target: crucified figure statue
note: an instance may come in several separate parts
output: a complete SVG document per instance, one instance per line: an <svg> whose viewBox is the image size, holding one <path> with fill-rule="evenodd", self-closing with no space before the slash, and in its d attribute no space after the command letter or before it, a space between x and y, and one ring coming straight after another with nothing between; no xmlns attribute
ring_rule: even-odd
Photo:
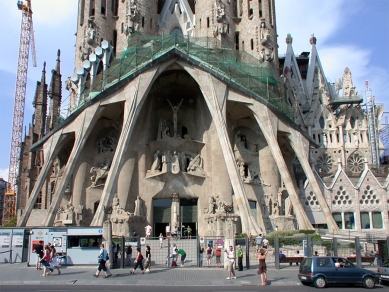
<svg viewBox="0 0 389 292"><path fill-rule="evenodd" d="M177 120L178 110L181 105L183 101L183 98L178 105L174 106L173 106L169 100L168 98L167 100L169 103L173 111L173 119L174 129L174 133L173 137L177 137Z"/></svg>

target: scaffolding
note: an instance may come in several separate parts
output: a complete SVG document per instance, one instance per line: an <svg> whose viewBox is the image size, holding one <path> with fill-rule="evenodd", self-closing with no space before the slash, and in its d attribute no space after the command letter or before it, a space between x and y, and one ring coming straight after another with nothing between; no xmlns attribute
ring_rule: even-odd
<svg viewBox="0 0 389 292"><path fill-rule="evenodd" d="M389 112L384 112L384 115L382 121L382 130L380 134L380 138L384 146L384 151L381 156L380 159L381 163L384 164L389 164Z"/></svg>
<svg viewBox="0 0 389 292"><path fill-rule="evenodd" d="M287 103L284 84L278 81L273 75L272 71L267 62L263 62L246 52L223 47L222 42L212 37L184 37L176 35L164 36L150 36L137 32L129 37L127 49L123 52L117 54L118 57L111 62L109 68L104 72L100 72L94 79L92 84L88 84L83 88L78 99L78 106L72 111L74 112L90 100L94 98L104 91L118 83L150 67L155 61L169 54L174 50L176 54L175 57L187 60L217 75L224 80L227 80L242 88L251 92L256 99L265 103L269 103L283 113L288 117L293 120L293 108Z"/></svg>

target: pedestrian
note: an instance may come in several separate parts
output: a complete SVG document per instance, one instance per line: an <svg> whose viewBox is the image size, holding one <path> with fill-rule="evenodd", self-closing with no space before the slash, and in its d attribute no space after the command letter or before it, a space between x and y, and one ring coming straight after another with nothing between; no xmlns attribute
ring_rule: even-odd
<svg viewBox="0 0 389 292"><path fill-rule="evenodd" d="M261 248L262 244L262 238L263 240L262 235L263 234L259 234L256 238L256 242L257 250Z"/></svg>
<svg viewBox="0 0 389 292"><path fill-rule="evenodd" d="M127 265L129 266L131 265L132 251L132 247L130 244L126 249L126 253Z"/></svg>
<svg viewBox="0 0 389 292"><path fill-rule="evenodd" d="M233 250L233 246L229 246L229 251L225 250L225 253L227 253L228 264L228 268L229 276L225 279L229 280L232 279L236 279L235 273L234 270L234 266L236 255L235 251Z"/></svg>
<svg viewBox="0 0 389 292"><path fill-rule="evenodd" d="M41 263L43 267L43 274L40 276L47 276L51 274L51 273L50 269L48 272L48 270L50 266L51 254L51 250L49 245L45 245L45 249L43 252L43 256L41 260Z"/></svg>
<svg viewBox="0 0 389 292"><path fill-rule="evenodd" d="M221 268L221 256L222 252L220 247L217 244L216 248L215 253L217 268Z"/></svg>
<svg viewBox="0 0 389 292"><path fill-rule="evenodd" d="M238 271L243 271L243 249L239 244L237 247L238 266Z"/></svg>
<svg viewBox="0 0 389 292"><path fill-rule="evenodd" d="M134 242L138 241L138 236L136 232L134 231L133 230L132 237L132 242Z"/></svg>
<svg viewBox="0 0 389 292"><path fill-rule="evenodd" d="M278 231L278 225L275 226L275 231Z"/></svg>
<svg viewBox="0 0 389 292"><path fill-rule="evenodd" d="M169 236L170 238L171 232L170 225L168 224L165 229L167 239Z"/></svg>
<svg viewBox="0 0 389 292"><path fill-rule="evenodd" d="M109 269L106 265L106 261L110 258L108 258L108 253L103 244L100 245L100 250L98 256L98 261L99 265L97 271L92 275L95 276L97 279L102 269L105 273L105 274L104 278L108 278L112 276L112 274Z"/></svg>
<svg viewBox="0 0 389 292"><path fill-rule="evenodd" d="M44 245L43 247L43 241L39 241L39 243L35 245L34 246L34 251L36 254L36 268L37 270L41 270L41 261L43 257L44 253L43 252Z"/></svg>
<svg viewBox="0 0 389 292"><path fill-rule="evenodd" d="M262 247L266 249L268 248L269 241L267 240L269 239L263 238L262 243Z"/></svg>
<svg viewBox="0 0 389 292"><path fill-rule="evenodd" d="M212 256L213 250L210 244L209 243L206 251L207 259L207 266L210 267L211 263Z"/></svg>
<svg viewBox="0 0 389 292"><path fill-rule="evenodd" d="M151 250L150 246L146 246L146 256L144 268L146 272L150 272L151 266Z"/></svg>
<svg viewBox="0 0 389 292"><path fill-rule="evenodd" d="M134 262L135 265L133 269L130 273L135 274L135 271L138 267L139 266L142 272L143 275L144 273L143 260L143 256L141 252L141 248L138 247L137 250L137 254L136 258Z"/></svg>
<svg viewBox="0 0 389 292"><path fill-rule="evenodd" d="M313 256L318 256L318 251L315 251Z"/></svg>
<svg viewBox="0 0 389 292"><path fill-rule="evenodd" d="M146 239L149 239L152 229L152 228L149 224L143 229L145 229L146 237Z"/></svg>
<svg viewBox="0 0 389 292"><path fill-rule="evenodd" d="M184 267L184 264L186 256L186 252L182 249L178 249L177 254L178 256L178 254L181 255L181 267Z"/></svg>
<svg viewBox="0 0 389 292"><path fill-rule="evenodd" d="M159 239L160 248L162 248L163 244L163 234L161 233L160 232Z"/></svg>
<svg viewBox="0 0 389 292"><path fill-rule="evenodd" d="M280 249L279 254L279 258L284 258L287 256L284 254L283 253Z"/></svg>
<svg viewBox="0 0 389 292"><path fill-rule="evenodd" d="M62 274L61 273L60 269L59 268L59 264L57 256L57 254L56 250L54 246L51 246L51 263L52 269L56 268L58 271L58 275Z"/></svg>
<svg viewBox="0 0 389 292"><path fill-rule="evenodd" d="M250 233L248 238L249 246L250 248L252 245L253 237L251 233Z"/></svg>
<svg viewBox="0 0 389 292"><path fill-rule="evenodd" d="M116 263L117 261L117 246L114 242L112 245L112 251L114 256L113 259L113 263Z"/></svg>
<svg viewBox="0 0 389 292"><path fill-rule="evenodd" d="M203 264L204 254L204 247L201 246L199 250L199 259L200 263L199 265L201 268Z"/></svg>
<svg viewBox="0 0 389 292"><path fill-rule="evenodd" d="M268 250L264 248L261 248L258 253L256 257L258 258L259 262L259 267L258 274L260 274L262 283L261 282L260 286L265 286L267 281L267 273L266 275L267 269L265 260L266 258L267 253L268 255Z"/></svg>
<svg viewBox="0 0 389 292"><path fill-rule="evenodd" d="M187 230L188 234L188 238L191 239L192 234L192 230L190 226L188 224Z"/></svg>

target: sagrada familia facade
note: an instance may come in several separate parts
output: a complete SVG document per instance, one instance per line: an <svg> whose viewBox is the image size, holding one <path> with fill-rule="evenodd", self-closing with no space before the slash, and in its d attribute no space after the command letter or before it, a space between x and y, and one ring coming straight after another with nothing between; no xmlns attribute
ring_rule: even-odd
<svg viewBox="0 0 389 292"><path fill-rule="evenodd" d="M157 237L168 226L190 226L195 234L233 237L235 233L256 234L285 229L306 229L321 228L333 232L388 234L388 175L373 168L370 128L371 122L362 106L363 98L354 87L350 68L346 68L335 85L327 81L316 47L316 36L307 36L307 53L294 54L292 35L286 35L287 51L285 56L278 56L275 0L79 0L75 54L75 72L67 80L61 77L59 51L56 68L51 72L50 86L46 85L46 68L37 86L34 102L35 112L22 146L17 202L19 226L102 226L105 220L111 220L114 235L127 235L135 230L139 234L149 223ZM378 106L374 109L375 129L379 134L383 107ZM69 95L68 114L64 117L59 114L64 95ZM384 150L379 138L376 142L379 152ZM67 94L62 93L62 83L66 84Z"/></svg>

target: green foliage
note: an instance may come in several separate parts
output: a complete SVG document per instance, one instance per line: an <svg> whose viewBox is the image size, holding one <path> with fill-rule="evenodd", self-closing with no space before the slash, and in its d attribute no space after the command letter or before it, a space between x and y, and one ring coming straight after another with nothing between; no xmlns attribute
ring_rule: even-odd
<svg viewBox="0 0 389 292"><path fill-rule="evenodd" d="M235 238L247 238L248 237L246 233L241 233L243 234L237 234L236 233Z"/></svg>
<svg viewBox="0 0 389 292"><path fill-rule="evenodd" d="M333 249L332 245L332 241L328 241L328 240L326 241L322 241L321 245L325 247L326 247L327 250L331 250Z"/></svg>
<svg viewBox="0 0 389 292"><path fill-rule="evenodd" d="M3 224L3 227L16 227L17 225L17 216L12 217L8 222L7 222Z"/></svg>
<svg viewBox="0 0 389 292"><path fill-rule="evenodd" d="M303 240L305 239L307 235L312 235L312 241L317 241L321 243L321 236L315 234L315 230L282 230L278 231L275 231L271 233L267 236L265 237L269 240L269 244L273 246L274 244L274 238L277 237L279 238L279 243L281 247L287 245L301 245Z"/></svg>

